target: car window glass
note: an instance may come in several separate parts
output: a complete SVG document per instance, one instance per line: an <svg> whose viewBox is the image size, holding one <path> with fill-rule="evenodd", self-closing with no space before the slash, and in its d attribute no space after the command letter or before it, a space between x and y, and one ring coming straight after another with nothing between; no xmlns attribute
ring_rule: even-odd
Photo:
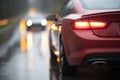
<svg viewBox="0 0 120 80"><path fill-rule="evenodd" d="M85 9L94 9L92 10L99 9L120 9L120 0L80 0L82 4Z"/></svg>
<svg viewBox="0 0 120 80"><path fill-rule="evenodd" d="M61 13L60 11L60 16L62 17L67 15L73 7L73 3L72 0L71 0L67 2L62 9Z"/></svg>

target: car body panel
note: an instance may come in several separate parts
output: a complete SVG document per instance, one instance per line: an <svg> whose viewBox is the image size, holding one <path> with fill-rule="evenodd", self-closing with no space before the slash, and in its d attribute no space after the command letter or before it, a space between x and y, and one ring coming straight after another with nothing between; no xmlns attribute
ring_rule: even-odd
<svg viewBox="0 0 120 80"><path fill-rule="evenodd" d="M113 52L114 53L120 52L120 38L104 38L98 37L93 34L93 32L88 30L89 31L83 30L85 31L73 31L70 29L67 28L69 27L64 27L62 30L63 40L66 52L67 57L69 62L71 65L74 64L78 64L82 62L82 61L85 57L86 56L90 54L96 54L94 53L98 54L96 53L100 54L105 53L107 54L108 52L108 54ZM66 28L68 29L65 29Z"/></svg>

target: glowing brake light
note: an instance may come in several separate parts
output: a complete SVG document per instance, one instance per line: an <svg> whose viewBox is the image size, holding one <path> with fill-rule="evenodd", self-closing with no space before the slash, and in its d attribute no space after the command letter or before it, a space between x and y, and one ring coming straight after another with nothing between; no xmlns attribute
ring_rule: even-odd
<svg viewBox="0 0 120 80"><path fill-rule="evenodd" d="M90 28L89 23L90 22L78 21L74 23L74 29L89 29Z"/></svg>
<svg viewBox="0 0 120 80"><path fill-rule="evenodd" d="M101 27L101 29L106 27L107 23L105 22L90 22L91 28L94 29L100 29Z"/></svg>
<svg viewBox="0 0 120 80"><path fill-rule="evenodd" d="M107 25L107 23L106 22L102 22L92 21L76 21L75 23L74 21L73 28L73 29L77 30L81 30L92 29L102 29L106 27Z"/></svg>

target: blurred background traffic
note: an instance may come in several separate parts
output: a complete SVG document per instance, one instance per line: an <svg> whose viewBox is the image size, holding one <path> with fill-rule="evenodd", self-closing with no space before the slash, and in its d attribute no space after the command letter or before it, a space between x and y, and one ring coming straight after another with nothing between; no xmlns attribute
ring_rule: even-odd
<svg viewBox="0 0 120 80"><path fill-rule="evenodd" d="M48 33L47 28L45 25L47 24L45 19L49 14L58 13L61 7L66 1L64 0L1 0L0 3L0 80L49 80L49 54L48 37Z"/></svg>
<svg viewBox="0 0 120 80"><path fill-rule="evenodd" d="M23 27L20 27L21 34L24 34L25 32L32 23L39 23L43 21L41 20L45 21L43 20L45 19L47 15L55 13L58 13L61 7L66 1L64 0L51 0L47 1L43 0L14 0L16 1L12 0L1 0L0 5L0 32L0 45L1 45L10 39L10 38L13 34L15 29L18 24ZM43 23L43 24L44 25L46 23ZM32 21L34 22L31 22ZM25 28L25 31L24 30Z"/></svg>

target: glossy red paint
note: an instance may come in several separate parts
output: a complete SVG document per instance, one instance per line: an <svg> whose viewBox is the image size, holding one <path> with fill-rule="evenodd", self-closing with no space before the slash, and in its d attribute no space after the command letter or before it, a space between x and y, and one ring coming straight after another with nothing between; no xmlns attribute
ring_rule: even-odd
<svg viewBox="0 0 120 80"><path fill-rule="evenodd" d="M117 8L103 9L105 8L98 9L98 7L94 9L85 8L85 6L82 1L87 1L85 0L72 0L72 5L70 6L69 5L70 9L67 14L63 15L60 14L60 18L56 21L56 23L60 21L61 26L61 30L60 34L55 34L55 35L59 35L55 42L57 42L59 43L62 35L62 39L65 50L65 54L68 62L70 65L78 65L82 64L90 59L97 58L102 58L109 59L112 61L114 57L112 58L111 54L114 55L118 55L117 59L119 59L120 61L120 7L116 9ZM93 55L101 55L101 56L97 57ZM91 57L88 59L89 56L94 56L92 57ZM103 55L108 55L106 56L102 56ZM55 48L55 45L51 45L54 46ZM73 6L72 8L70 7L72 6ZM54 35L50 35L53 36L55 36ZM97 0L95 1L97 2ZM63 10L65 10L64 8ZM58 46L60 46L59 44ZM99 1L101 0L98 0Z"/></svg>

